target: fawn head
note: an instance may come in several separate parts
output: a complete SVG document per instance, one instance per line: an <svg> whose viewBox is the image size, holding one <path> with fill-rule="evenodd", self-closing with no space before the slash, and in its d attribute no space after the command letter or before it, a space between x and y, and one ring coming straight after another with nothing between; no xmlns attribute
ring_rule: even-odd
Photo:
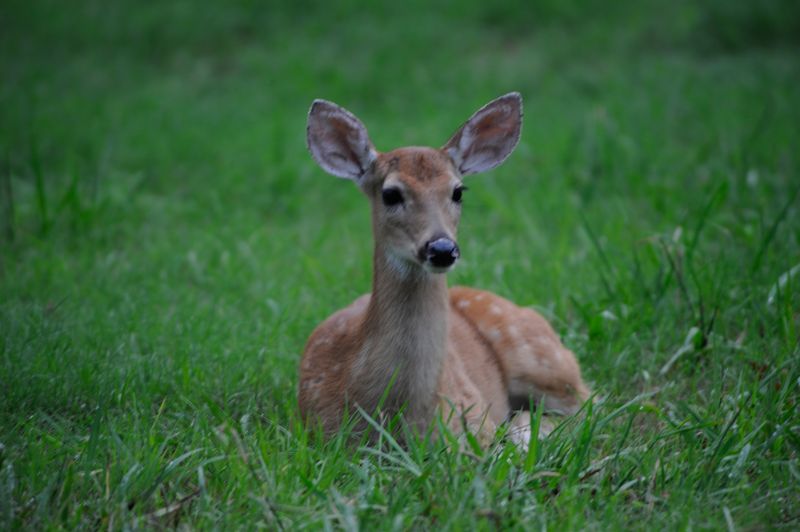
<svg viewBox="0 0 800 532"><path fill-rule="evenodd" d="M502 163L517 145L521 133L522 101L519 93L510 93L492 101L480 109L439 149L424 147L403 147L382 154L375 149L362 122L346 109L325 100L314 100L308 116L307 137L308 148L316 162L331 175L354 180L371 202L373 229L377 252L385 253L388 260L398 272L426 271L430 273L443 273L449 270L460 256L456 235L461 209L462 194L465 189L462 183L463 176L488 170Z"/></svg>

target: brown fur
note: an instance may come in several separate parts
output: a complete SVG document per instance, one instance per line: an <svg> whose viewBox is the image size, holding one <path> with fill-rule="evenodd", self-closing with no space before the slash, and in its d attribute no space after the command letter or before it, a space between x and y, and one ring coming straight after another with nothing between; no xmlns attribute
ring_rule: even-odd
<svg viewBox="0 0 800 532"><path fill-rule="evenodd" d="M451 200L453 188L461 182L459 174L445 150L411 147L380 154L359 185L373 204L372 222L375 239L373 290L321 323L310 336L300 366L299 405L303 416L318 420L328 434L337 430L347 405L357 404L372 414L390 381L395 379L383 409L390 415L403 407L406 421L423 431L439 410L459 431L462 420L486 440L492 436L497 426L513 416L512 406L542 400L547 411L562 414L573 414L590 395L574 355L564 347L548 322L537 313L488 292L459 287L447 290L445 275L428 272L413 262L417 250L436 234L455 240L461 208ZM381 189L389 185L401 188L405 199L402 209L387 210L381 203ZM522 415L514 418L513 425L522 432L526 430ZM482 122L480 127L490 130L498 126ZM458 414L449 417L451 404Z"/></svg>

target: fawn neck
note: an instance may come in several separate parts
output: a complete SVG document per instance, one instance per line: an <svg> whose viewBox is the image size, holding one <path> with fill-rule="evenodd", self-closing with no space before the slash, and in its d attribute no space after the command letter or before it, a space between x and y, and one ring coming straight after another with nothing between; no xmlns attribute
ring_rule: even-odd
<svg viewBox="0 0 800 532"><path fill-rule="evenodd" d="M368 404L374 409L391 385L383 403L383 411L391 415L405 406L404 417L411 425L424 429L433 414L437 401L436 390L447 347L449 299L445 275L433 275L416 268L405 269L396 265L377 241L374 255L373 290L363 327L363 343L353 376L356 385L360 386Z"/></svg>

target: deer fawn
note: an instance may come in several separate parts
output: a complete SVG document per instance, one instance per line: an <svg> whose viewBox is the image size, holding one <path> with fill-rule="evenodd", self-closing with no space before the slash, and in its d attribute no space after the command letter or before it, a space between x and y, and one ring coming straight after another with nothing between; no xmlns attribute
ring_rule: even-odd
<svg viewBox="0 0 800 532"><path fill-rule="evenodd" d="M487 443L501 423L509 420L511 439L524 446L531 437L527 408L531 400L543 407L545 413L574 414L590 394L573 353L564 347L547 321L537 313L491 293L463 287L448 289L445 275L461 256L455 236L462 208L463 176L488 170L502 163L517 145L521 133L522 99L516 92L495 99L476 112L441 149L408 146L384 153L376 151L363 124L350 112L328 101L314 100L308 116L307 143L314 160L328 173L354 181L371 202L374 244L372 293L360 297L319 325L310 336L300 365L299 406L304 418L318 420L327 434L337 431L347 408L357 405L372 415L382 401L382 412L391 415L401 411L406 423L423 432L439 411L457 433L464 425ZM541 432L546 433L553 425L543 422Z"/></svg>

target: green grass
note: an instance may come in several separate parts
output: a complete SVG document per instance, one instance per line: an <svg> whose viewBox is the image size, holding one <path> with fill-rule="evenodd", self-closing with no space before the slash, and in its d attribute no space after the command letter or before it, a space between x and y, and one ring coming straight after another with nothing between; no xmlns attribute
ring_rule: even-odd
<svg viewBox="0 0 800 532"><path fill-rule="evenodd" d="M800 523L800 267L800 45L797 7L781 0L756 3L578 2L416 2L382 5L236 2L26 2L13 0L0 7L0 517L0 528L104 528L179 526L198 528L399 528L706 529L797 528ZM344 445L344 437L325 442L297 421L297 364L306 338L316 324L369 288L371 241L367 204L352 184L329 177L314 165L304 146L305 115L313 97L335 100L361 116L380 150L407 144L440 145L478 106L512 89L526 98L522 144L503 167L470 180L459 239L464 259L450 281L485 288L545 312L576 354L600 401L580 419L570 420L526 455L500 440L486 452L450 452L444 440L397 449L386 436L375 446Z"/></svg>

